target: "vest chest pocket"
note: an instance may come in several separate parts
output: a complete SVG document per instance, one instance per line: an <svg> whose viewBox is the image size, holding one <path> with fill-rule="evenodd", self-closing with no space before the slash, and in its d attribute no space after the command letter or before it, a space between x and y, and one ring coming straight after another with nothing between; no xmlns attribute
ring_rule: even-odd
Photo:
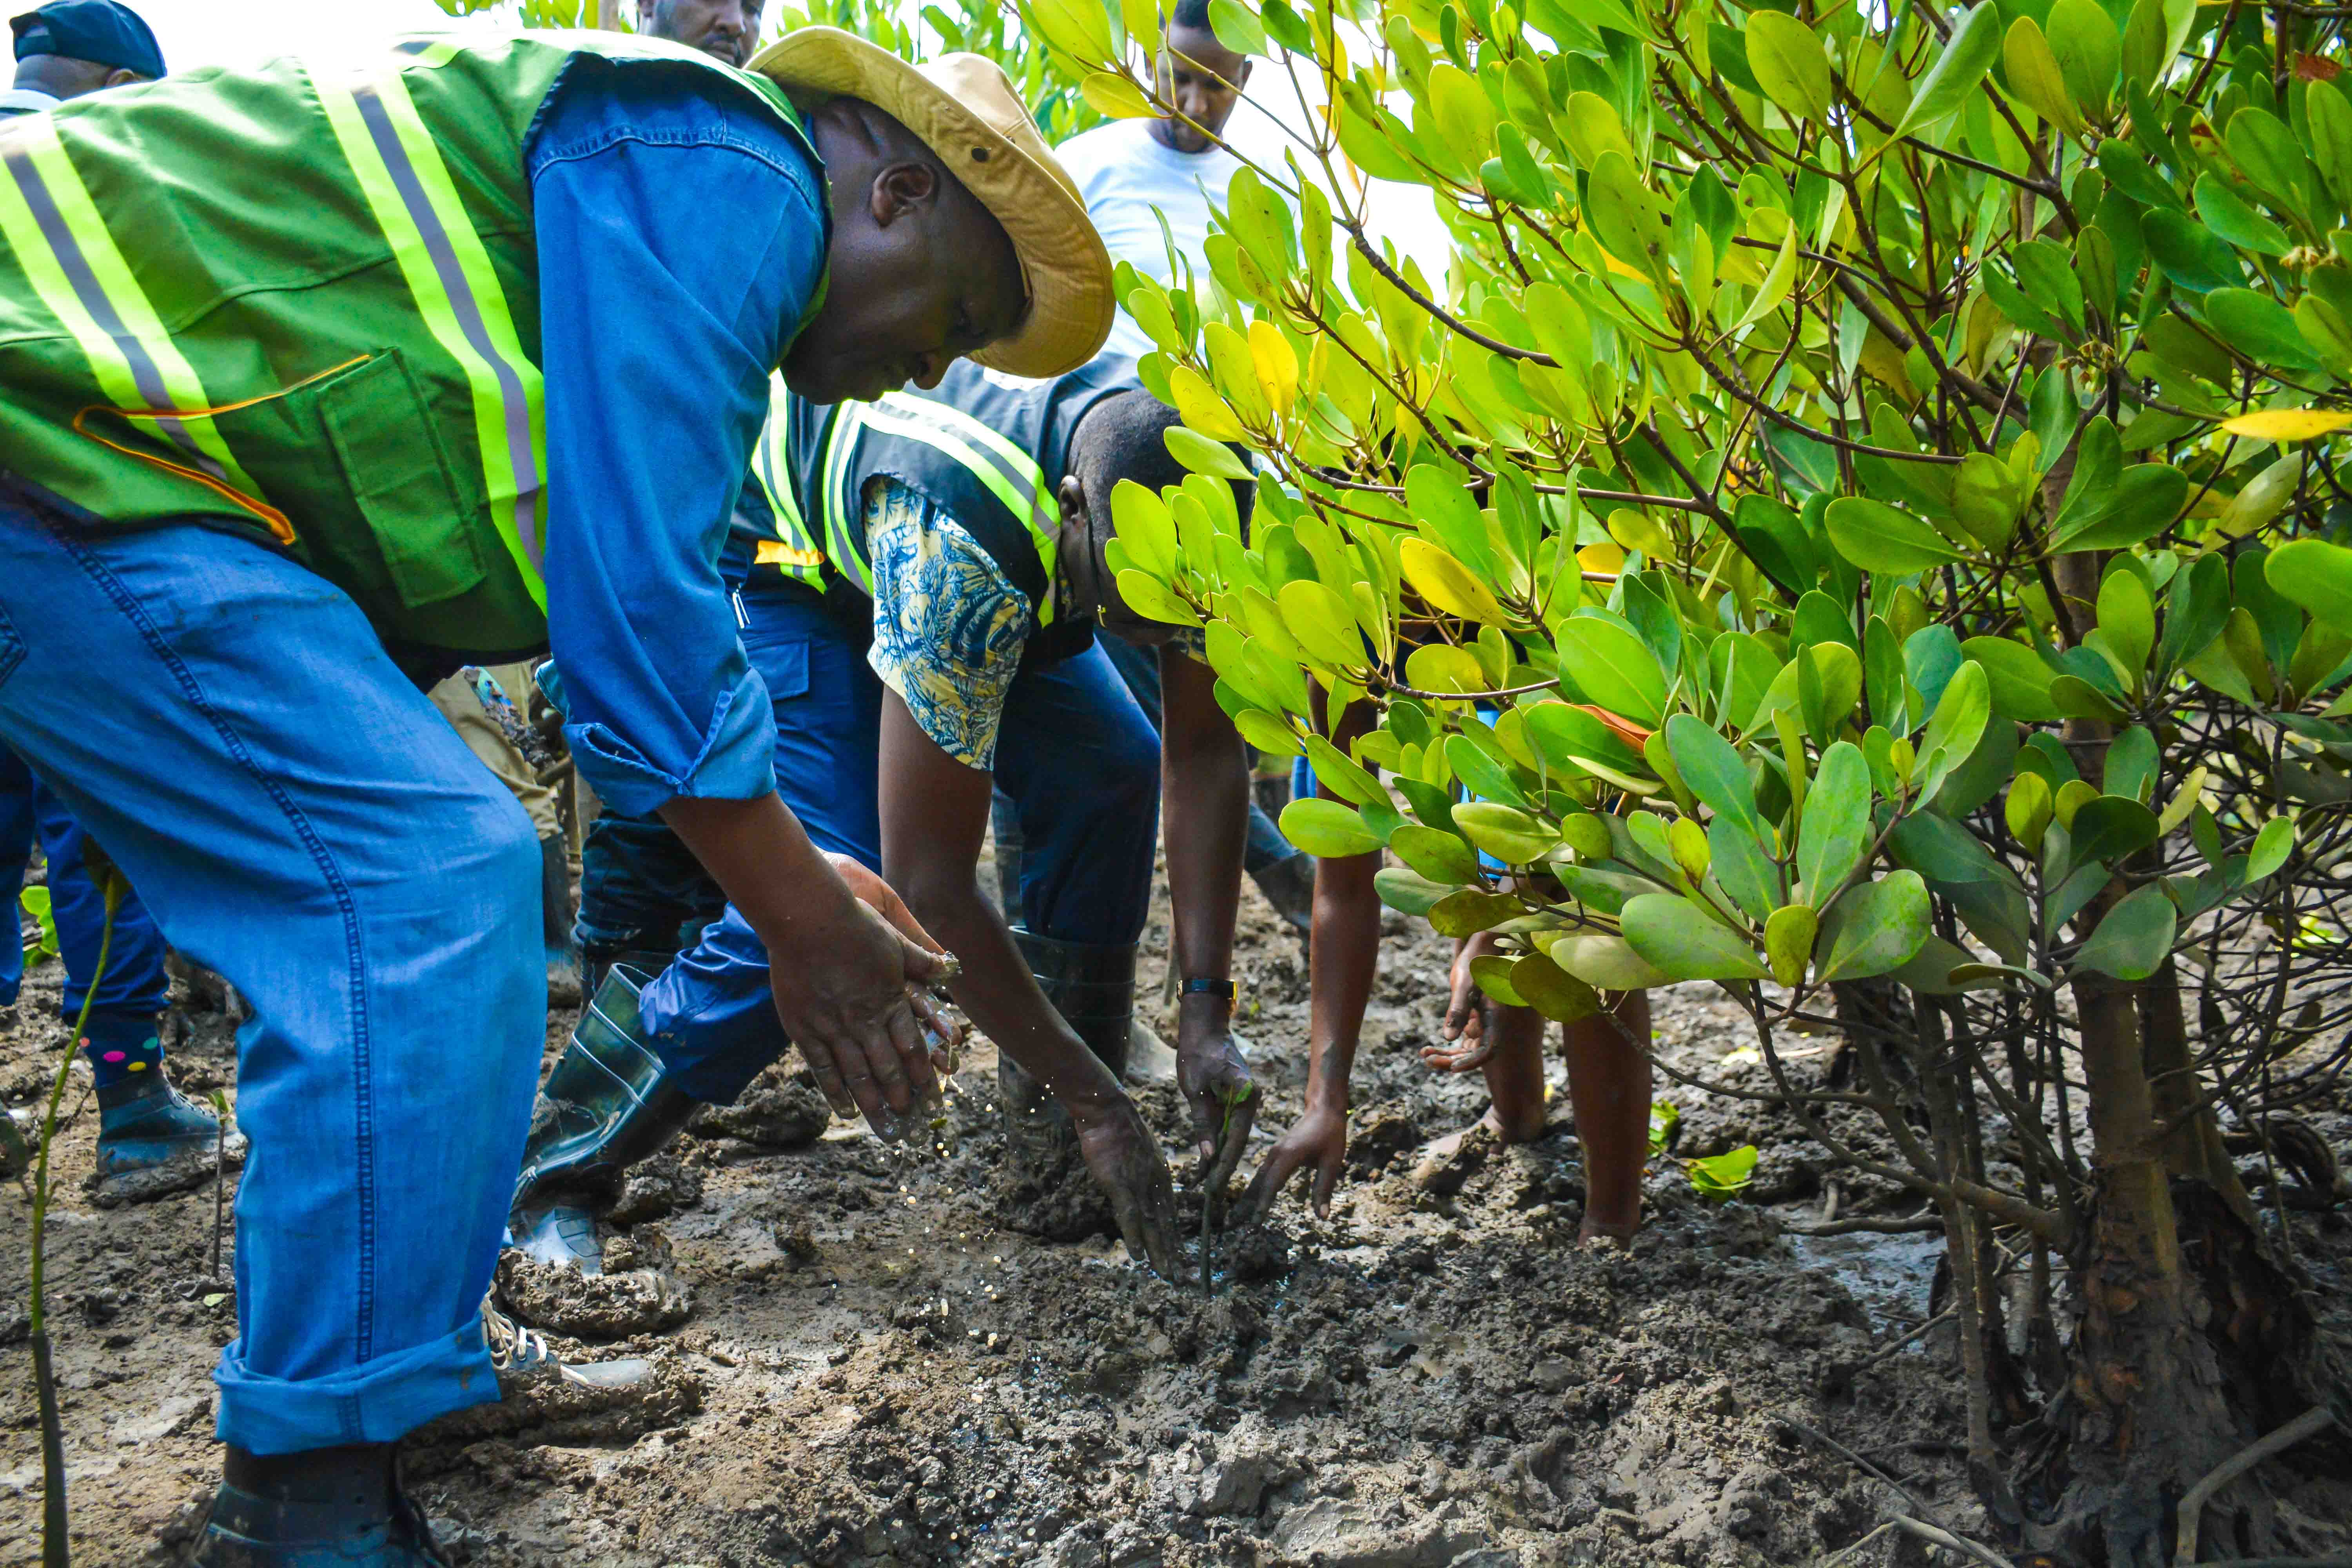
<svg viewBox="0 0 2352 1568"><path fill-rule="evenodd" d="M373 534L396 594L410 607L436 604L465 593L483 581L487 574L480 553L475 509L460 500L432 417L399 352L379 353L363 364L306 387L293 396L314 398L352 505Z"/></svg>
<svg viewBox="0 0 2352 1568"><path fill-rule="evenodd" d="M479 506L461 500L432 416L399 350L384 350L279 390L220 406L191 409L85 408L74 422L74 430L132 458L187 479L228 501L320 573L366 600L387 584L408 608L435 605L466 594L487 579L478 535L490 523ZM192 449L184 428L197 424L215 431L245 471L232 478L205 458L204 471L173 459ZM151 440L144 449L117 441L103 428L107 419L120 419Z"/></svg>

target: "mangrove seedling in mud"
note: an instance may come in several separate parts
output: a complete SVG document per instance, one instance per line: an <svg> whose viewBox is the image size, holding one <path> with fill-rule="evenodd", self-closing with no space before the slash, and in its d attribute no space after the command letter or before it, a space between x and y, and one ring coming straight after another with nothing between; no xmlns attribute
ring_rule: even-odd
<svg viewBox="0 0 2352 1568"><path fill-rule="evenodd" d="M1165 287L1124 268L1118 292L1155 345L1139 374L1185 416L1168 442L1194 477L1162 492L1121 486L1112 564L1129 606L1202 632L1223 705L1261 752L1307 756L1328 796L1290 805L1285 832L1319 857L1388 852L1382 897L1445 934L1504 939L1476 976L1487 995L1573 1020L1612 992L1706 980L1738 1000L1773 1090L1838 1164L1910 1194L1946 1233L1976 1489L2020 1549L2149 1568L2175 1551L2277 1553L2281 1538L2248 1487L2191 1491L2234 1454L2343 1393L2322 1349L2278 1186L2259 1208L2227 1146L2284 1147L2343 1068L2352 1015L2352 891L2331 874L2352 848L2352 83L2343 17L2302 6L2119 0L1857 7L1836 0L1214 0L1210 16L1282 138L1234 174L1219 227ZM1173 114L1150 62L1164 16L1150 0L1029 0L1032 31L1106 115ZM1441 277L1374 237L1372 211L1403 185L1428 193L1451 242ZM1781 1042L1819 1027L1845 1035L1839 1073L1801 1072ZM1880 1154L1839 1135L1858 1112L1882 1129ZM1228 483L1258 488L1245 535Z"/></svg>
<svg viewBox="0 0 2352 1568"><path fill-rule="evenodd" d="M1225 1190L1234 1163L1230 1156L1205 1165L1202 1173L1202 1205L1200 1242L1201 1292L1205 1299L1213 1295L1215 1238L1223 1215ZM1220 1090L1221 1114L1215 1145L1220 1150L1227 1149L1235 1113L1257 1092L1257 1086L1253 1082L1244 1084L1229 1097Z"/></svg>
<svg viewBox="0 0 2352 1568"><path fill-rule="evenodd" d="M68 1495L62 1426L45 1304L46 1224L51 1195L49 1171L61 1100L109 961L116 913L127 884L94 838L85 838L84 867L101 893L103 912L99 952L85 997L58 1066L44 1110L33 1184L29 1254L28 1328L40 1422L43 1484L43 1568L66 1568L69 1562Z"/></svg>

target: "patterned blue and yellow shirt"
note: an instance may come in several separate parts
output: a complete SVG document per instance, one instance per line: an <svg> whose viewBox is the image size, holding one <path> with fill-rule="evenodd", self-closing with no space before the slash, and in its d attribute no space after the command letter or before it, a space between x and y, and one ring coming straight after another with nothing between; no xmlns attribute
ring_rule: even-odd
<svg viewBox="0 0 2352 1568"><path fill-rule="evenodd" d="M874 575L874 635L867 659L878 678L902 699L923 732L957 762L990 772L1004 703L1038 623L1029 600L1001 565L946 508L896 479L877 475L866 487L863 517Z"/></svg>
<svg viewBox="0 0 2352 1568"><path fill-rule="evenodd" d="M757 541L752 579L775 575L815 592L869 595L873 603L872 668L906 703L927 735L961 763L990 771L1004 700L1020 668L1072 657L1093 645L1092 625L1057 613L1058 489L1066 471L1072 437L1087 412L1107 398L1139 388L1131 361L1100 360L1058 379L1024 382L959 361L933 390L904 389L871 402L817 406L779 389L753 469L773 507L773 534Z"/></svg>

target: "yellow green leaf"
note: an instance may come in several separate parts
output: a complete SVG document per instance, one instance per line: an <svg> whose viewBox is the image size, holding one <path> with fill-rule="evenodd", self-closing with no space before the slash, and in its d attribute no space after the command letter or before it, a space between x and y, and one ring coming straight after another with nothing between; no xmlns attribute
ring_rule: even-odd
<svg viewBox="0 0 2352 1568"><path fill-rule="evenodd" d="M1792 904L1775 910L1768 919L1765 929L1766 954L1775 980L1784 986L1794 986L1803 979L1819 927L1819 914L1810 904Z"/></svg>
<svg viewBox="0 0 2352 1568"><path fill-rule="evenodd" d="M1744 35L1751 70L1769 99L1792 120L1821 120L1825 118L1832 100L1832 76L1822 41L1808 25L1778 11L1757 10L1748 14Z"/></svg>
<svg viewBox="0 0 2352 1568"><path fill-rule="evenodd" d="M1169 373L1169 388L1172 403L1189 426L1213 440L1229 442L1245 439L1246 432L1229 406L1217 395L1205 378L1189 366L1178 365Z"/></svg>
<svg viewBox="0 0 2352 1568"><path fill-rule="evenodd" d="M1139 87L1125 76L1108 71L1095 71L1087 75L1080 83L1081 95L1088 104L1108 118L1156 118L1157 112Z"/></svg>
<svg viewBox="0 0 2352 1568"><path fill-rule="evenodd" d="M1794 225L1790 225L1780 247L1755 297L1731 331L1735 338L1779 308L1788 296L1791 287L1797 257L1797 232Z"/></svg>
<svg viewBox="0 0 2352 1568"><path fill-rule="evenodd" d="M1400 557L1405 577L1429 604L1446 614L1498 626L1507 625L1510 618L1491 592L1454 556L1425 540L1410 536L1400 542Z"/></svg>
<svg viewBox="0 0 2352 1568"><path fill-rule="evenodd" d="M1368 660L1354 615L1337 593L1320 583L1299 579L1282 585L1276 599L1290 635L1314 662L1334 668L1360 668Z"/></svg>
<svg viewBox="0 0 2352 1568"><path fill-rule="evenodd" d="M1200 617L1165 585L1143 572L1131 568L1118 574L1117 585L1120 596L1130 609L1143 617L1169 624L1196 627L1202 625Z"/></svg>
<svg viewBox="0 0 2352 1568"><path fill-rule="evenodd" d="M2084 125L2056 58L2041 26L2031 16L2020 16L2010 27L2003 45L2004 63L2011 90L2046 120L2053 121L2069 134L2079 133Z"/></svg>
<svg viewBox="0 0 2352 1568"><path fill-rule="evenodd" d="M2352 411L2307 408L2262 410L2222 421L2221 428L2232 434L2275 442L2306 440L2352 426Z"/></svg>
<svg viewBox="0 0 2352 1568"><path fill-rule="evenodd" d="M1286 414L1295 402L1299 389L1300 369L1296 351L1275 323L1262 319L1251 322L1247 339L1257 383L1276 413Z"/></svg>

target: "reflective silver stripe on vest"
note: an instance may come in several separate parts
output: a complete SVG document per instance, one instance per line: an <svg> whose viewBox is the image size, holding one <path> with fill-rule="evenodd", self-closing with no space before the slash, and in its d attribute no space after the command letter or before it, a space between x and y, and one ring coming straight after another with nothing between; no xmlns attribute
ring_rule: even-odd
<svg viewBox="0 0 2352 1568"><path fill-rule="evenodd" d="M173 400L162 370L139 337L131 331L99 282L88 260L25 147L11 144L0 155L61 272L88 315L112 342L146 408L159 411L172 406ZM163 416L153 423L199 468L216 479L227 479L223 468L201 449L178 416Z"/></svg>
<svg viewBox="0 0 2352 1568"><path fill-rule="evenodd" d="M536 521L538 473L529 396L520 374L491 342L479 304L451 247L450 240L385 110L379 87L364 83L351 89L362 121L424 245L464 339L497 377L509 458L518 486L513 519L514 533L535 574L542 571L543 548Z"/></svg>

